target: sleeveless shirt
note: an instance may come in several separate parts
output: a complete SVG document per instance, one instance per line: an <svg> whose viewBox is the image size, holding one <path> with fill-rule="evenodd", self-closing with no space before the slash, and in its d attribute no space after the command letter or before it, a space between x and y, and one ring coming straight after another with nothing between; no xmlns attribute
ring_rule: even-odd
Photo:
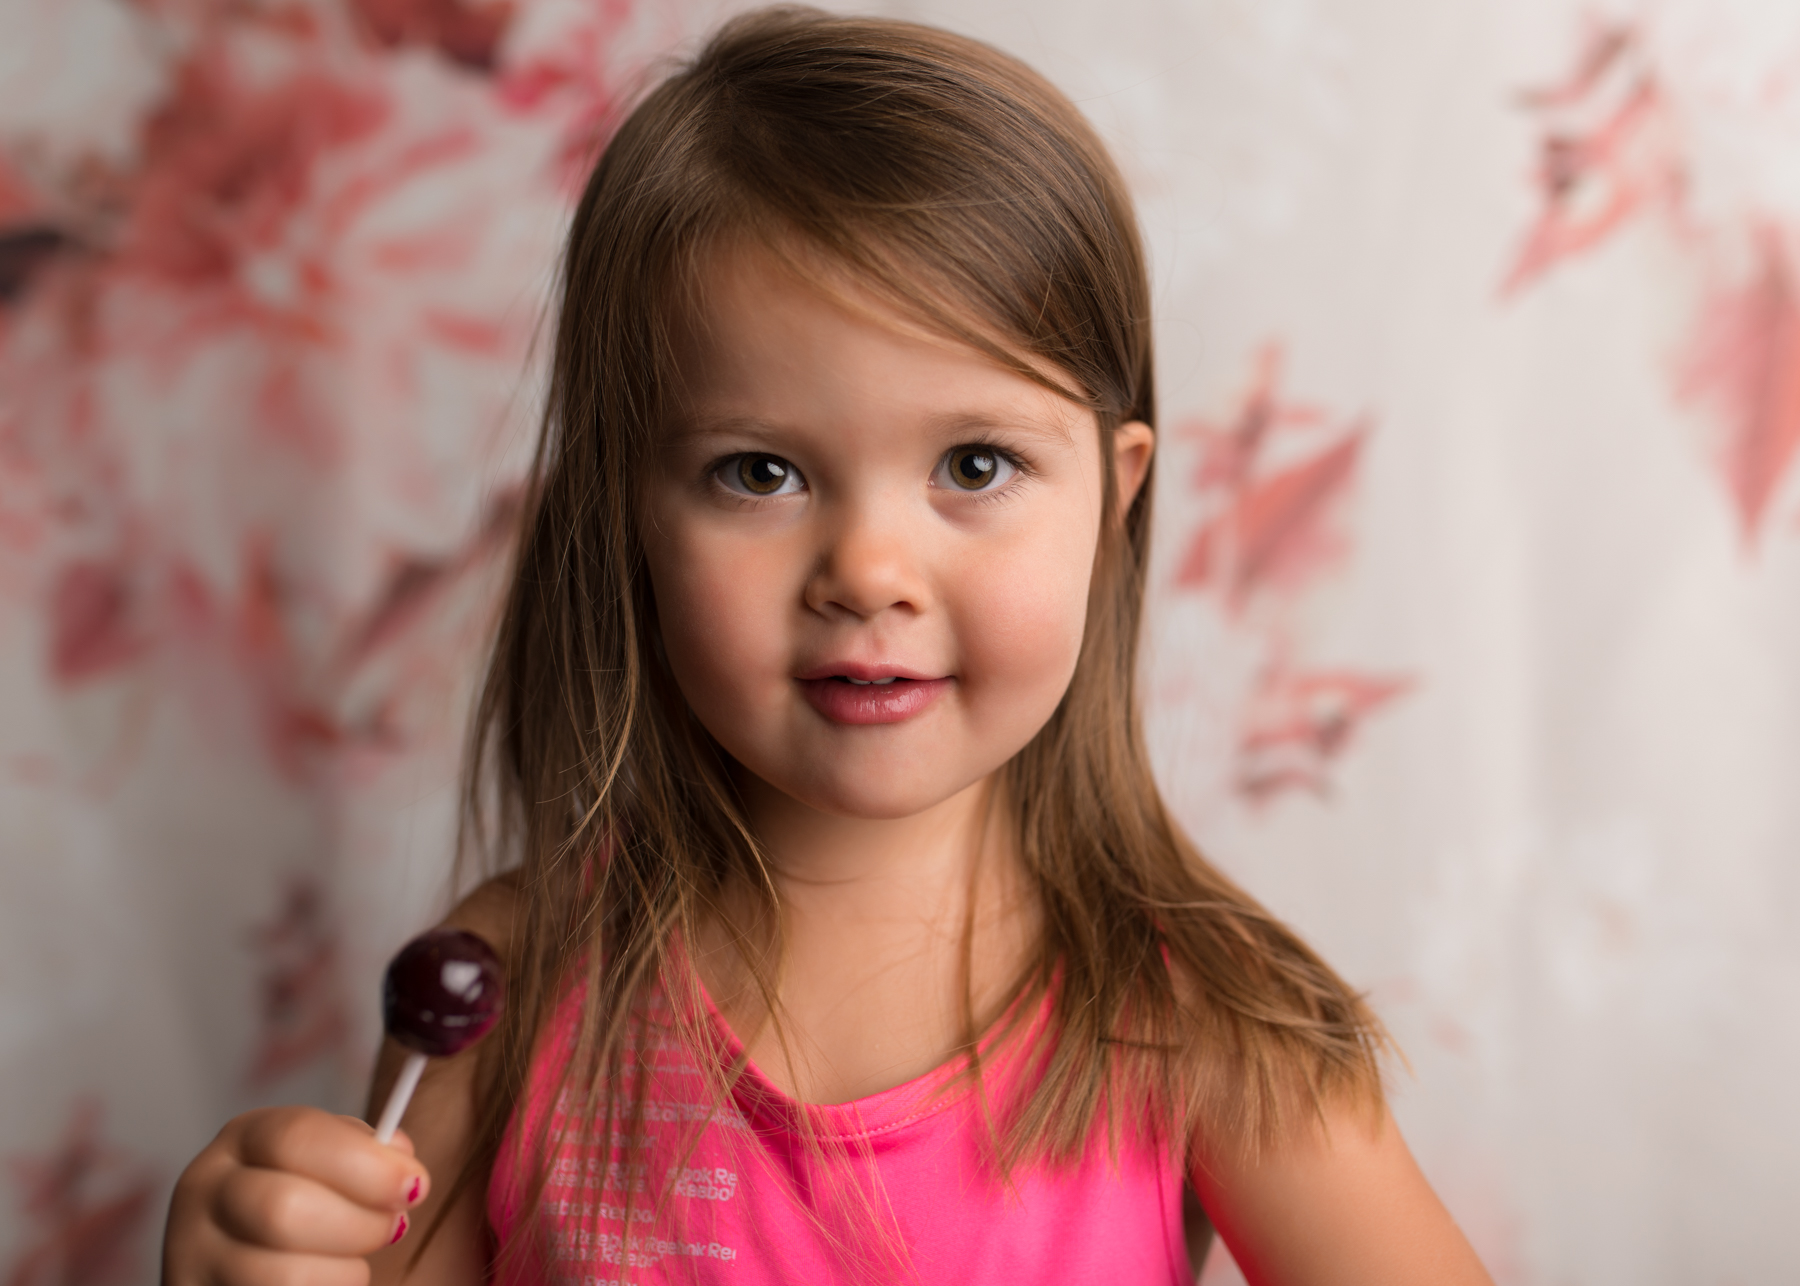
<svg viewBox="0 0 1800 1286"><path fill-rule="evenodd" d="M628 1282L774 1286L778 1283L911 1282L927 1286L985 1286L1101 1282L1123 1286L1171 1286L1192 1281L1183 1233L1181 1165L1170 1149L1124 1129L1112 1148L1103 1129L1074 1163L1017 1165L1003 1178L992 1163L991 1132L965 1056L893 1089L839 1105L799 1105L748 1064L723 1102L712 1103L692 1053L676 1038L666 998L656 992L645 1001L644 1120L633 1152L618 1123L584 1120L567 1095L551 1103L579 1023L580 994L567 995L552 1016L491 1176L487 1204L497 1243L496 1286L611 1286ZM523 1208L532 1183L517 1143L545 1126L550 1167L535 1217ZM1018 1087L1023 1059L1001 1053L982 1062L987 1103L1005 1102ZM716 1046L704 1054L732 1067L743 1050L709 1000L705 1029Z"/></svg>

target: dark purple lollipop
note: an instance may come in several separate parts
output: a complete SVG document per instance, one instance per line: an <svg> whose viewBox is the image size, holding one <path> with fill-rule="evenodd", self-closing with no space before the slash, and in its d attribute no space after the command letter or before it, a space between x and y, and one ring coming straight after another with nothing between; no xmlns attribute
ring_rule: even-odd
<svg viewBox="0 0 1800 1286"><path fill-rule="evenodd" d="M498 1022L504 1002L504 981L499 961L487 943L473 933L455 929L436 929L410 941L390 963L383 983L383 1016L387 1034L412 1051L382 1113L376 1136L383 1144L391 1139L429 1057L446 1057L460 1052L482 1038Z"/></svg>
<svg viewBox="0 0 1800 1286"><path fill-rule="evenodd" d="M388 966L383 985L383 1017L387 1033L408 1048L435 1058L454 1055L478 1040L498 1021L504 1000L504 983L499 963L491 948L477 935L458 929L436 929L409 942Z"/></svg>

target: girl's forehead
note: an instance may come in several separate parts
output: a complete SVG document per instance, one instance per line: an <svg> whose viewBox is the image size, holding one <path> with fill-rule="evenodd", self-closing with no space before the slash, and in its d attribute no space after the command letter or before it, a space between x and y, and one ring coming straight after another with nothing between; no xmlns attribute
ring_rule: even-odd
<svg viewBox="0 0 1800 1286"><path fill-rule="evenodd" d="M921 308L906 308L868 276L845 261L793 234L766 238L739 233L720 236L697 254L680 319L699 339L718 326L722 314L735 321L742 312L803 305L828 308L864 324L876 326L908 338L952 348L965 347L940 326L931 326ZM955 300L932 301L972 330L992 329Z"/></svg>
<svg viewBox="0 0 1800 1286"><path fill-rule="evenodd" d="M1047 394L1086 408L1069 373L1040 357L964 303L928 286L926 272L908 286L914 297L906 298L839 258L794 236L767 239L738 234L720 237L698 254L671 325L679 390L694 395L735 361L793 360L801 366L809 352L838 347L855 334L909 352L916 365L971 368L1017 380L1035 395ZM1029 377L1017 369L1021 364L1035 374Z"/></svg>
<svg viewBox="0 0 1800 1286"><path fill-rule="evenodd" d="M970 345L918 324L850 281L820 289L773 259L745 256L726 262L704 296L686 340L678 345L677 421L692 424L742 422L821 426L840 423L928 428L952 422L1062 426L1079 407Z"/></svg>

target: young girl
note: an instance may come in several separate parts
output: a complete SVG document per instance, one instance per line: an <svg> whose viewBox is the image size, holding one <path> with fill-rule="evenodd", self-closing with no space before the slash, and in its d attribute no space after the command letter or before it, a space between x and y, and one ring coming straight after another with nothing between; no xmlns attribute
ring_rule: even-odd
<svg viewBox="0 0 1800 1286"><path fill-rule="evenodd" d="M1153 410L1149 291L1131 208L1113 164L1074 108L1035 74L983 45L918 26L776 9L737 20L633 113L602 156L573 219L547 419L522 546L470 753L471 821L509 867L450 917L493 941L510 974L506 1020L482 1046L432 1068L393 1147L377 1146L365 1124L300 1108L235 1119L182 1176L164 1250L167 1283L541 1282L1190 1282L1211 1220L1252 1283L1486 1283L1487 1276L1418 1171L1382 1102L1379 1026L1356 995L1293 935L1195 853L1158 798L1139 729L1134 670L1149 532ZM399 1060L390 1047L375 1080L378 1104Z"/></svg>

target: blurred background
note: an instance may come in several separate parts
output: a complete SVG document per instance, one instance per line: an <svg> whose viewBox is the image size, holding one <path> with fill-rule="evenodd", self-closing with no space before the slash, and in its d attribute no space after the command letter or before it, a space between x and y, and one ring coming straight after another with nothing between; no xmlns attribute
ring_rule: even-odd
<svg viewBox="0 0 1800 1286"><path fill-rule="evenodd" d="M1396 1109L1422 1162L1503 1286L1717 1285L1800 1281L1800 1107L1800 299L1800 7L1787 0L1078 0L876 4L989 39L1042 69L1078 100L1114 147L1142 205L1158 307L1163 450L1147 702L1164 789L1208 851L1367 990L1411 1059L1392 1076ZM377 1033L376 982L389 953L446 908L457 759L538 405L538 333L566 211L612 113L733 8L685 0L0 0L0 1282L13 1286L149 1283L172 1178L231 1114L293 1099L357 1110ZM1242 1280L1216 1255L1208 1284Z"/></svg>

